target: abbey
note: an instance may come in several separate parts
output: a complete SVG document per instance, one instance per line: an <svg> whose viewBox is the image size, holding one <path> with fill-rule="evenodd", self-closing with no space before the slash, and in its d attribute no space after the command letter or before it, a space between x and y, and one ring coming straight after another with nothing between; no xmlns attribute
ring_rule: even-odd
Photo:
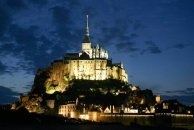
<svg viewBox="0 0 194 130"><path fill-rule="evenodd" d="M73 79L95 80L115 79L122 80L120 81L128 82L128 76L124 68L122 63L112 63L112 61L109 57L108 55L108 51L104 49L99 45L94 46L91 41L90 39L89 32L88 19L88 15L86 25L85 34L84 38L82 42L82 47L80 52L78 53L69 53L65 54L63 60L57 60L52 63L50 68L49 69L49 77L46 82L46 86L50 89L46 92L51 93L55 91L60 91L66 88L67 86L65 88L66 82L67 82ZM54 84L55 88L54 90L49 88L53 84Z"/></svg>

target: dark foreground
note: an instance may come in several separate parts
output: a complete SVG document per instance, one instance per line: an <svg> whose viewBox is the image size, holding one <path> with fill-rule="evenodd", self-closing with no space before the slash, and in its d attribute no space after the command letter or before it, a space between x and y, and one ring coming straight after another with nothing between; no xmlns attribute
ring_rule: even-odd
<svg viewBox="0 0 194 130"><path fill-rule="evenodd" d="M77 125L73 124L55 125L24 125L26 124L21 125L17 125L9 124L11 125L6 125L0 126L0 129L3 130L11 130L9 129L16 130L45 130L43 129L50 130L187 130L182 128L162 127L158 127L140 126L126 126L119 124L81 124Z"/></svg>
<svg viewBox="0 0 194 130"><path fill-rule="evenodd" d="M0 130L8 130L12 129L13 130L41 130L45 129L50 130L187 130L183 128L174 128L170 126L144 126L136 124L135 122L130 124L129 126L126 126L119 123L111 123L99 122L95 122L77 119L63 118L65 117L57 116L46 115L40 114L30 113L23 111L0 111Z"/></svg>

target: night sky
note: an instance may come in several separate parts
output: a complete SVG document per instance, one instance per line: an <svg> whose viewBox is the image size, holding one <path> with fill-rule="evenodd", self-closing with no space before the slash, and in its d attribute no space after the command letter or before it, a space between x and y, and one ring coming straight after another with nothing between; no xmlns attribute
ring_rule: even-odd
<svg viewBox="0 0 194 130"><path fill-rule="evenodd" d="M12 102L19 93L25 93L30 90L34 80L34 76L38 68L49 66L52 61L56 59L61 59L66 52L79 52L81 48L81 42L84 36L86 17L87 13L89 17L90 36L93 44L98 43L108 50L110 56L114 62L118 62L122 61L126 69L129 76L129 82L140 87L142 89L151 89L155 94L166 95L165 98L174 97L185 103L189 104L194 103L194 12L194 0L0 0L0 103Z"/></svg>

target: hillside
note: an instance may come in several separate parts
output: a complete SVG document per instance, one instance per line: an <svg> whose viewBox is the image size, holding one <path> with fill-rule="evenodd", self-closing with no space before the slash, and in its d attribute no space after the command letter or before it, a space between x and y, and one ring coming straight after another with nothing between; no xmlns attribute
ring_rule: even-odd
<svg viewBox="0 0 194 130"><path fill-rule="evenodd" d="M114 79L100 80L79 80L73 79L68 82L68 86L64 92L55 92L51 94L46 93L46 89L43 82L41 86L34 88L31 92L31 94L41 94L45 100L50 99L54 99L58 101L59 103L61 102L74 101L78 98L79 100L85 104L97 104L105 106L110 105L114 105L119 106L123 104L130 106L148 105L152 105L155 103L155 99L153 94L151 90L142 90L138 87L135 87L131 84L118 80ZM44 72L43 77L39 77L38 79L43 79L48 76L46 76L46 72ZM40 80L37 82L40 83ZM53 87L54 89L54 84Z"/></svg>

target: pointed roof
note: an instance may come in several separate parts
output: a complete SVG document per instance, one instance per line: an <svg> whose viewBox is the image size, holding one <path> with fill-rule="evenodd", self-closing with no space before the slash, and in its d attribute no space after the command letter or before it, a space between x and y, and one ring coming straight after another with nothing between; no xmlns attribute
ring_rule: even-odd
<svg viewBox="0 0 194 130"><path fill-rule="evenodd" d="M85 36L82 42L83 43L91 43L89 35L89 30L88 19L88 15L86 15L86 23Z"/></svg>
<svg viewBox="0 0 194 130"><path fill-rule="evenodd" d="M82 60L86 59L90 59L90 56L85 52L84 52L80 55L80 59L84 59Z"/></svg>

